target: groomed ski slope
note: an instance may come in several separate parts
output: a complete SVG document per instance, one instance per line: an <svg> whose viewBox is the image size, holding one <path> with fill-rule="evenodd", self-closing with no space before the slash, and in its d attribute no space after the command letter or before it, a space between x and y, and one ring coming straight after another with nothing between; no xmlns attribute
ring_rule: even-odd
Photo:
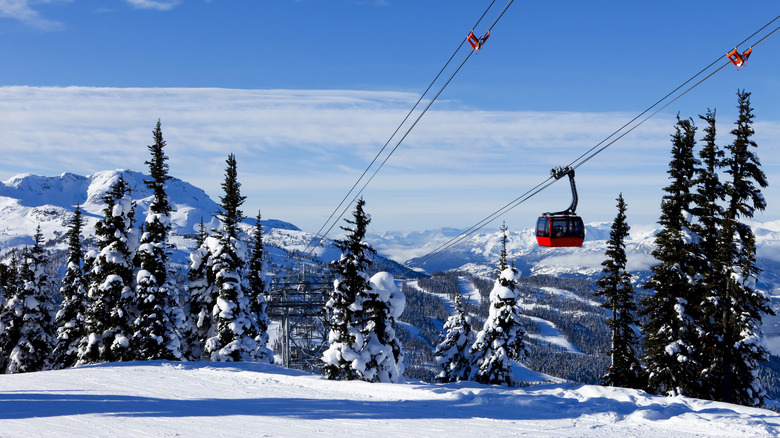
<svg viewBox="0 0 780 438"><path fill-rule="evenodd" d="M415 437L533 436L556 437L768 437L780 435L780 415L772 411L680 397L659 397L628 389L562 384L544 384L521 389L510 389L467 383L439 385L419 384L371 384L363 382L337 382L271 365L244 363L173 363L157 361L92 366L56 371L0 376L0 437L30 437L41 436L76 437L109 436L113 437L370 436Z"/></svg>

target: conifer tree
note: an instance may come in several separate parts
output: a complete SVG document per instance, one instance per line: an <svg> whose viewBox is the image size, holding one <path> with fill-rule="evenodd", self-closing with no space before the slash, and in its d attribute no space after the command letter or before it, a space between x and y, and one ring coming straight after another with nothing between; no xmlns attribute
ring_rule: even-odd
<svg viewBox="0 0 780 438"><path fill-rule="evenodd" d="M187 314L186 325L183 335L187 353L189 359L194 360L210 359L205 354L205 345L207 340L215 335L215 329L213 313L218 297L218 291L215 273L213 269L214 260L212 256L219 246L219 240L213 236L204 236L203 240L190 254L189 270L187 276L187 289L188 293L185 308Z"/></svg>
<svg viewBox="0 0 780 438"><path fill-rule="evenodd" d="M211 255L213 262L212 268L216 282L218 297L212 311L213 323L215 327L214 335L205 341L205 353L214 361L241 361L257 359L258 349L256 338L258 334L253 319L248 316L249 301L244 291L246 286L244 269L246 265L246 245L240 238L239 224L245 218L240 208L246 198L240 194L240 184L237 178L237 168L235 156L231 153L226 161L225 180L222 185L225 194L221 198L221 208L218 214L221 225L218 235L218 244Z"/></svg>
<svg viewBox="0 0 780 438"><path fill-rule="evenodd" d="M7 364L8 352L7 348L8 344L7 336L9 333L9 329L11 321L12 313L7 306L6 282L2 280L5 276L6 264L0 263L0 276L0 374L4 374Z"/></svg>
<svg viewBox="0 0 780 438"><path fill-rule="evenodd" d="M262 232L261 215L258 211L253 236L253 244L252 253L246 269L247 275L248 286L245 290L249 301L249 315L253 319L256 326L258 335L256 336L258 361L273 362L273 352L266 347L268 340L268 336L267 332L270 321L267 314L267 302L266 298L269 293L269 286L266 280L267 273L265 268L263 238Z"/></svg>
<svg viewBox="0 0 780 438"><path fill-rule="evenodd" d="M464 309L462 296L458 292L455 296L455 303L454 314L450 316L444 325L441 335L441 341L435 348L434 355L437 365L442 369L436 378L439 382L445 383L468 380L470 373L470 368L472 360L469 350L474 341L469 317Z"/></svg>
<svg viewBox="0 0 780 438"><path fill-rule="evenodd" d="M96 225L95 233L98 240L98 252L90 257L90 262L88 298L89 303L85 317L86 336L79 345L79 364L124 361L135 359L130 343L132 335L131 325L136 316L133 277L133 256L138 246L138 230L133 226L135 204L130 197L128 184L121 175L104 196L104 216Z"/></svg>
<svg viewBox="0 0 780 438"><path fill-rule="evenodd" d="M395 332L395 322L403 312L405 305L405 297L395 284L393 276L386 272L379 272L370 278L370 288L364 291L363 310L364 321L359 329L363 342L360 352L362 360L365 364L365 368L358 371L362 380L370 382L395 383L403 382L403 375L404 369L402 345Z"/></svg>
<svg viewBox="0 0 780 438"><path fill-rule="evenodd" d="M714 380L713 399L752 406L763 404L765 395L756 376L758 362L766 359L768 353L762 344L761 313L774 314L768 298L755 287L760 270L756 265L756 242L751 227L743 221L752 218L756 210L765 210L766 202L760 190L768 185L765 175L760 167L760 162L754 151L757 145L752 138L754 131L752 127L754 115L750 106L750 92L740 91L738 95L739 116L735 127L730 133L735 136L733 143L725 147L727 152L724 162L725 171L729 178L726 187L726 204L719 243L721 264L725 267L715 298L714 313L716 335L721 344L716 362L712 364Z"/></svg>
<svg viewBox="0 0 780 438"><path fill-rule="evenodd" d="M143 181L147 187L153 190L153 198L150 204L145 222L145 227L136 256L136 264L139 268L136 277L136 300L137 316L132 325L132 347L137 359L146 360L164 359L169 360L182 360L180 329L184 322L176 286L169 281L169 252L171 246L167 239L171 229L170 223L172 207L166 191L166 183L169 179L167 160L164 150L166 143L163 138L160 119L153 133L154 143L148 147L152 158L146 162L149 167L152 179Z"/></svg>
<svg viewBox="0 0 780 438"><path fill-rule="evenodd" d="M83 271L84 258L81 237L81 232L83 225L82 213L78 205L70 222L70 227L67 232L68 244L68 257L66 270L61 282L60 294L62 298L55 320L57 340L53 355L57 368L66 368L74 366L78 359L78 346L85 334L84 329L87 304L87 286Z"/></svg>
<svg viewBox="0 0 780 438"><path fill-rule="evenodd" d="M11 342L14 336L12 336L14 331L12 326L15 315L14 309L8 306L8 301L12 299L16 294L18 289L18 268L16 250L12 248L10 264L0 263L0 374L5 373L12 345Z"/></svg>
<svg viewBox="0 0 780 438"><path fill-rule="evenodd" d="M626 270L627 259L625 241L628 237L630 228L626 220L626 204L621 192L617 199L618 214L613 221L605 254L607 258L603 263L602 277L596 283L601 289L594 294L607 298L601 306L612 312L612 316L605 321L612 331L611 347L608 353L612 359L603 380L607 385L639 389L644 387L641 366L637 357L636 345L638 341L633 328L638 325L635 314L637 310L631 276Z"/></svg>
<svg viewBox="0 0 780 438"><path fill-rule="evenodd" d="M227 167L225 171L225 179L221 186L222 186L225 195L220 197L221 205L221 209L217 215L221 223L221 234L231 238L237 238L239 231L239 225L244 218L241 208L247 197L241 195L240 190L240 184L238 180L236 159L234 153L229 155L226 161Z"/></svg>
<svg viewBox="0 0 780 438"><path fill-rule="evenodd" d="M696 161L693 153L696 129L690 119L682 119L678 118L672 138L672 156L669 172L671 182L666 188L661 207L662 213L658 223L663 227L656 237L656 249L652 252L658 263L651 268L653 274L644 287L655 292L643 302L643 313L649 317L643 328L645 347L644 359L648 375L648 389L655 394L698 396L701 394L700 373L700 343L701 330L697 323L700 319L699 306L701 299L700 292L694 285L699 263L695 256L698 237L693 233L690 212L693 207L692 190Z"/></svg>
<svg viewBox="0 0 780 438"><path fill-rule="evenodd" d="M502 236L502 243L501 250L499 256L499 266L496 275L499 276L505 270L509 267L507 259L508 256L507 251L508 235L507 233L508 229L504 221L500 229Z"/></svg>
<svg viewBox="0 0 780 438"><path fill-rule="evenodd" d="M372 263L368 256L375 253L374 249L364 240L370 219L364 210L365 202L361 197L357 203L352 220L344 220L354 228L340 227L349 234L343 239L334 241L334 245L341 251L341 258L331 263L330 267L336 278L326 306L329 348L323 353L324 371L330 380L351 380L360 379L365 368L365 360L360 355L364 341L363 335L360 331L364 324L363 303L366 298L366 291L371 287L368 271Z"/></svg>
<svg viewBox="0 0 780 438"><path fill-rule="evenodd" d="M195 248L190 254L186 288L187 294L184 305L185 319L185 327L182 332L183 342L186 346L184 350L188 358L194 360L200 360L204 358L204 347L206 340L215 335L212 321L212 310L217 298L216 280L212 268L213 262L211 258L212 250L218 246L218 241L214 237L210 237L206 231L202 216L201 218Z"/></svg>
<svg viewBox="0 0 780 438"><path fill-rule="evenodd" d="M513 387L519 384L512 373L511 360L520 360L525 356L526 352L523 342L525 331L521 320L520 295L517 285L519 273L512 265L503 270L499 275L490 294L490 303L489 314L483 326L482 330L478 333L469 353L472 357L471 374L472 379L480 383L491 384ZM506 266L506 227L503 227L504 238L499 266Z"/></svg>
<svg viewBox="0 0 780 438"><path fill-rule="evenodd" d="M720 235L724 212L722 205L725 197L725 187L720 181L718 173L723 166L724 152L716 145L716 122L715 111L709 109L706 114L700 117L706 124L703 130L706 135L701 139L704 144L699 154L700 164L695 168L696 174L694 181L696 188L693 198L694 205L692 212L696 221L693 225L695 232L700 238L697 246L699 262L697 284L701 292L701 319L698 323L703 333L701 340L701 372L702 390L699 396L705 398L714 398L714 387L719 385L716 367L722 346L717 322L718 318L712 317L719 312L716 308L718 291L725 268L720 256Z"/></svg>
<svg viewBox="0 0 780 438"><path fill-rule="evenodd" d="M35 245L25 251L18 278L21 282L15 295L7 301L7 307L13 310L13 317L9 326L8 346L9 351L6 373L18 373L45 370L51 366L50 360L51 352L55 342L55 331L52 317L54 313L54 284L46 270L46 254L42 247L43 237L39 225L34 236Z"/></svg>
<svg viewBox="0 0 780 438"><path fill-rule="evenodd" d="M197 236L196 237L195 246L196 248L202 246L202 245L205 241L208 236L208 234L206 231L205 225L202 217L201 217Z"/></svg>

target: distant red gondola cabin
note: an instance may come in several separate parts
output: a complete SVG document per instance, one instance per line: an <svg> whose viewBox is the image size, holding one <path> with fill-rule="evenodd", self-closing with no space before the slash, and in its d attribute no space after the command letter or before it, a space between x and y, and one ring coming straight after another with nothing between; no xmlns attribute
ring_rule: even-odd
<svg viewBox="0 0 780 438"><path fill-rule="evenodd" d="M537 242L540 246L551 247L581 247L584 241L585 234L583 221L580 216L572 215L558 215L552 214L540 216L537 222L536 233Z"/></svg>
<svg viewBox="0 0 780 438"><path fill-rule="evenodd" d="M557 180L564 176L568 176L572 194L572 202L567 210L552 213L548 212L542 214L537 221L536 234L537 242L540 246L551 247L581 247L584 241L585 234L584 225L581 217L576 215L576 208L578 204L578 198L574 176L574 169L569 166L564 167L558 167L551 170L551 177Z"/></svg>

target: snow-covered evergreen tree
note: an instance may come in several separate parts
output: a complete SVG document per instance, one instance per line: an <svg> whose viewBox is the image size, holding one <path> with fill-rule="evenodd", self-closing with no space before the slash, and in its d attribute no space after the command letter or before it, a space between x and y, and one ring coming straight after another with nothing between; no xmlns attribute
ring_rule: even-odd
<svg viewBox="0 0 780 438"><path fill-rule="evenodd" d="M10 326L12 313L7 306L6 287L4 283L0 282L0 374L4 373L7 365L7 360L8 354L7 347L8 343L7 340L8 330ZM0 263L0 266L5 267L6 265Z"/></svg>
<svg viewBox="0 0 780 438"><path fill-rule="evenodd" d="M12 325L15 314L14 309L8 306L8 300L15 296L19 287L18 276L18 257L15 249L12 249L11 254L10 264L0 263L0 374L5 373L12 345L13 334Z"/></svg>
<svg viewBox="0 0 780 438"><path fill-rule="evenodd" d="M395 332L395 322L403 312L405 305L405 296L395 284L393 276L386 272L379 272L370 278L370 288L365 291L365 298L362 305L365 323L359 329L363 342L360 352L361 359L360 363L365 364L365 368L357 367L361 379L370 382L395 383L403 382L403 375L404 369L402 345Z"/></svg>
<svg viewBox="0 0 780 438"><path fill-rule="evenodd" d="M703 333L701 340L701 368L700 377L702 384L700 397L713 398L716 387L720 385L716 364L719 360L722 339L718 327L719 318L715 318L719 287L725 271L724 261L720 257L720 235L724 212L722 202L725 197L725 188L721 182L718 173L723 165L724 152L716 145L716 120L714 111L708 110L705 116L699 118L707 123L703 130L706 135L701 139L704 145L699 153L700 163L695 169L696 175L694 181L696 188L693 198L694 206L692 210L696 222L692 224L696 234L700 237L698 246L693 248L699 252L696 256L699 260L697 284L701 292L701 318L698 324Z"/></svg>
<svg viewBox="0 0 780 438"><path fill-rule="evenodd" d="M633 328L638 325L635 314L636 310L635 296L630 274L626 270L627 259L625 241L628 237L630 228L626 220L626 205L621 192L617 199L618 214L613 221L605 254L607 258L603 263L602 277L596 283L601 289L594 294L607 298L601 306L612 312L612 316L605 321L612 331L611 349L607 352L611 358L611 363L603 379L606 385L640 389L645 386L642 379L643 373L637 353L638 340Z"/></svg>
<svg viewBox="0 0 780 438"><path fill-rule="evenodd" d="M518 383L513 374L511 360L521 360L525 355L525 348L523 342L525 331L520 317L521 311L518 301L519 293L516 282L519 275L515 268L509 267L503 271L495 283L490 295L490 303L489 314L481 330L477 333L476 338L469 352L473 361L471 367L471 379L481 383L515 387Z"/></svg>
<svg viewBox="0 0 780 438"><path fill-rule="evenodd" d="M336 276L333 287L325 307L327 318L329 348L322 355L323 367L327 377L332 380L351 380L360 379L365 368L365 364L360 355L365 340L361 331L366 321L363 311L363 303L366 298L366 292L371 286L368 270L372 263L367 256L376 253L364 239L370 219L364 210L365 202L361 197L357 203L353 214L354 220L344 219L354 228L340 227L349 234L343 239L334 241L335 246L341 250L341 257L330 265L331 270Z"/></svg>
<svg viewBox="0 0 780 438"><path fill-rule="evenodd" d="M213 255L219 246L219 239L212 236L204 236L202 241L190 254L189 270L187 276L187 289L188 293L185 308L188 317L184 335L188 359L197 360L206 359L204 346L207 340L215 335L215 327L212 313L218 297L218 290L215 275L213 269Z"/></svg>
<svg viewBox="0 0 780 438"><path fill-rule="evenodd" d="M68 257L66 270L61 282L60 293L62 300L55 319L56 333L56 344L53 355L56 368L65 368L74 366L78 359L78 346L85 334L85 316L87 308L87 286L83 271L83 264L84 260L81 237L81 232L83 225L82 213L78 205L70 222L70 226L67 233L68 243Z"/></svg>
<svg viewBox="0 0 780 438"><path fill-rule="evenodd" d="M105 203L104 216L96 225L95 233L98 240L98 252L88 255L91 260L91 268L88 274L89 282L88 297L89 303L85 317L86 334L79 346L79 364L122 361L133 360L135 356L130 344L132 335L131 326L136 316L133 277L133 257L138 245L138 231L133 224L135 204L130 197L128 184L121 175L102 199Z"/></svg>
<svg viewBox="0 0 780 438"><path fill-rule="evenodd" d="M768 353L762 343L762 313L773 314L769 299L755 286L760 269L756 265L756 242L751 227L743 221L753 217L756 210L764 210L767 205L760 189L768 186L765 174L760 167L760 161L754 151L757 145L753 139L753 117L749 92L739 91L738 96L739 117L731 133L735 136L733 143L725 147L727 152L724 162L725 171L730 178L726 185L726 206L722 223L722 230L718 244L720 261L725 270L721 275L721 281L713 298L714 337L720 342L716 359L712 366L712 397L717 400L753 406L762 404L765 396L756 375L758 362L766 359Z"/></svg>
<svg viewBox="0 0 780 438"><path fill-rule="evenodd" d="M225 194L221 198L221 210L217 213L222 227L218 231L218 244L211 254L212 265L218 293L217 299L212 311L213 323L215 327L214 335L207 339L204 348L205 354L215 361L237 361L256 360L258 353L257 337L258 333L253 319L249 315L250 306L249 300L244 292L246 285L244 270L247 262L247 250L245 242L241 239L239 225L244 217L240 207L246 198L240 194L240 184L237 178L237 168L235 156L231 153L227 160L225 179L222 185Z"/></svg>
<svg viewBox="0 0 780 438"><path fill-rule="evenodd" d="M253 243L252 252L246 270L247 285L245 289L249 304L249 313L257 328L257 361L273 363L273 352L267 348L268 336L267 332L270 321L267 314L267 297L270 291L268 282L266 280L267 272L265 266L265 257L262 232L261 215L258 211L253 234Z"/></svg>
<svg viewBox="0 0 780 438"><path fill-rule="evenodd" d="M527 352L523 343L525 331L521 319L520 294L517 288L518 271L513 267L507 267L499 275L490 294L490 303L489 314L481 330L478 334L469 352L473 361L471 368L471 379L481 383L515 387L518 383L513 375L511 360L521 360ZM506 250L507 238L502 240L502 249L499 266L508 266L506 258ZM506 227L502 227L502 231L506 237Z"/></svg>
<svg viewBox="0 0 780 438"><path fill-rule="evenodd" d="M450 316L444 325L441 334L441 342L435 347L434 355L437 365L441 368L441 372L437 375L436 380L444 383L469 380L470 368L472 360L469 350L474 341L474 335L471 328L470 319L464 308L461 296L458 292L455 296L454 314Z"/></svg>
<svg viewBox="0 0 780 438"><path fill-rule="evenodd" d="M153 190L154 195L149 207L144 230L136 255L136 264L139 268L136 275L136 301L137 317L133 320L131 345L137 359L146 360L164 359L171 360L179 360L183 359L180 331L183 327L184 317L179 300L179 294L176 287L169 279L169 252L171 246L168 241L171 228L171 215L172 207L166 191L166 183L169 179L167 160L164 150L166 143L163 138L159 119L153 132L154 144L148 146L152 158L146 162L149 166L152 179L144 181L147 187Z"/></svg>
<svg viewBox="0 0 780 438"><path fill-rule="evenodd" d="M21 282L15 294L7 300L7 307L13 311L13 316L8 328L8 359L6 373L17 373L39 371L50 367L51 353L55 343L55 331L53 320L55 309L54 298L55 286L46 269L46 254L42 247L43 237L39 225L34 238L36 244L25 251L18 278Z"/></svg>
<svg viewBox="0 0 780 438"><path fill-rule="evenodd" d="M696 128L691 120L678 118L672 141L672 158L668 172L671 182L666 188L661 207L662 213L658 223L663 227L656 237L656 249L652 252L658 263L651 268L653 274L644 287L655 292L643 302L643 312L649 318L643 327L645 350L644 360L648 376L648 389L655 394L698 396L701 394L700 365L701 349L701 330L697 323L700 319L701 292L695 285L699 263L697 258L699 237L693 231L691 211L693 207L693 182L697 161L693 154Z"/></svg>

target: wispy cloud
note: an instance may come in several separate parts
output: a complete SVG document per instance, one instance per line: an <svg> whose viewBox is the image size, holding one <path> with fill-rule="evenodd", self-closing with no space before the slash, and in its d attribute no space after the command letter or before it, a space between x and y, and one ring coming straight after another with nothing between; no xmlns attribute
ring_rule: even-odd
<svg viewBox="0 0 780 438"><path fill-rule="evenodd" d="M182 3L182 0L124 0L128 3L137 8L142 9L169 10L170 10Z"/></svg>
<svg viewBox="0 0 780 438"><path fill-rule="evenodd" d="M263 216L286 219L314 232L321 225L413 105L417 95L392 92L282 90L66 88L0 87L0 140L5 158L0 164L0 180L23 172L54 176L66 171L85 174L117 168L144 170L156 118L161 118L172 174L205 189L211 196L218 196L227 153L237 153L242 189L248 197L247 211L263 210ZM456 102L440 101L423 118L368 187L365 195L377 229L392 229L413 223L408 229L471 225L543 180L551 167L568 163L634 116L617 113L517 112L468 111ZM650 223L656 220L668 164L673 115L656 117L578 170L577 181L580 192L580 211L590 221L612 221L616 196L621 190L629 203L629 214L648 213ZM569 205L569 184L558 182L518 210L525 216ZM767 137L757 134L764 166L780 161ZM777 132L779 123L764 121L757 132ZM780 205L780 200L769 199L770 205ZM387 151L397 145L394 138ZM766 192L768 199L780 197Z"/></svg>
<svg viewBox="0 0 780 438"><path fill-rule="evenodd" d="M73 0L0 0L0 17L8 18L18 20L29 26L40 30L51 31L63 30L64 26L61 22L51 20L41 17L37 11L33 9L32 4L59 2L69 2Z"/></svg>

